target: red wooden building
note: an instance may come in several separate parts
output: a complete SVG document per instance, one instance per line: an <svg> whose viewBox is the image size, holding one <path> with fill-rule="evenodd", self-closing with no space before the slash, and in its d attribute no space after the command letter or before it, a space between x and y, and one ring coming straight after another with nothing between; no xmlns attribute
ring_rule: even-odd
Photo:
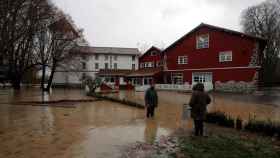
<svg viewBox="0 0 280 158"><path fill-rule="evenodd" d="M260 38L251 36L243 33L202 23L198 26L171 45L163 51L166 65L164 83L175 84L193 84L199 82L212 84L214 86L219 83L227 83L228 81L237 82L243 81L247 83L252 82L258 79L258 73L261 68L261 60L263 56L263 52L266 42L265 40Z"/></svg>
<svg viewBox="0 0 280 158"><path fill-rule="evenodd" d="M145 52L139 59L139 69L145 69L156 68L163 67L163 57L164 57L161 50L158 48L153 46Z"/></svg>
<svg viewBox="0 0 280 158"><path fill-rule="evenodd" d="M139 59L139 69L127 75L128 80L130 80L133 85L148 85L153 82L155 83L159 83L163 82L163 66L164 64L163 59L164 57L161 50L158 48L153 46L145 52Z"/></svg>

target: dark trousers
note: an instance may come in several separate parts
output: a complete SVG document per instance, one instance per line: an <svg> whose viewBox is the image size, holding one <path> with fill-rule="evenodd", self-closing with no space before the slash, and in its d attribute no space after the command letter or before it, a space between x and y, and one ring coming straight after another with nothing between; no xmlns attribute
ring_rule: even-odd
<svg viewBox="0 0 280 158"><path fill-rule="evenodd" d="M203 120L194 120L195 134L197 136L203 136L203 128L204 128L203 124Z"/></svg>
<svg viewBox="0 0 280 158"><path fill-rule="evenodd" d="M155 107L153 106L149 106L147 107L146 116L147 118L155 116L154 115L154 111Z"/></svg>

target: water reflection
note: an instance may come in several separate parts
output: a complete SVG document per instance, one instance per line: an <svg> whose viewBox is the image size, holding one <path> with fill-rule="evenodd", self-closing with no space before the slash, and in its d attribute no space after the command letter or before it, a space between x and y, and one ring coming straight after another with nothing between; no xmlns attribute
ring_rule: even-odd
<svg viewBox="0 0 280 158"><path fill-rule="evenodd" d="M143 110L115 103L104 101L81 103L75 103L77 108L58 108L48 107L18 106L9 103L19 101L32 101L66 99L87 99L91 97L85 96L83 91L75 90L54 90L51 94L46 97L42 98L40 90L30 89L26 91L15 92L11 90L0 90L0 157L8 158L13 157L21 158L22 157L34 158L43 157L54 157L58 158L63 157L99 157L97 158L118 157L120 154L120 148L125 145L139 141L143 141L151 143L157 139L160 135L167 135L176 129L182 127L190 131L192 128L192 122L187 115L182 105L189 102L190 94L186 94L171 92L159 92L159 105L156 111L154 119L145 119L145 111ZM259 118L271 118L274 120L280 120L280 106L278 101L279 97L274 97L269 100L258 101L261 99L250 96L219 94L212 94L213 101L209 107L209 111L220 110L235 116L241 116L246 119L250 113L254 113ZM112 94L110 96L133 99L139 102L143 102L144 93L135 93L131 91Z"/></svg>
<svg viewBox="0 0 280 158"><path fill-rule="evenodd" d="M153 119L147 119L146 122L145 130L144 132L145 142L152 144L156 139L158 127L157 121Z"/></svg>

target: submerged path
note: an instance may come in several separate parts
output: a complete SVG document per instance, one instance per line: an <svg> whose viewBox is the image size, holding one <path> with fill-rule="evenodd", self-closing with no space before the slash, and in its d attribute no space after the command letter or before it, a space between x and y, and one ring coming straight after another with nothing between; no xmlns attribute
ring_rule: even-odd
<svg viewBox="0 0 280 158"><path fill-rule="evenodd" d="M40 91L31 89L20 92L14 92L11 90L0 90L0 157L13 158L11 157L21 158L26 157L31 158L46 157L61 158L78 157L103 158L120 156L123 146L139 141L148 142L152 142L160 136L169 134L179 127L184 127L186 131L190 131L192 127L191 121L182 117L182 104L189 100L190 95L171 92L159 92L159 107L156 112L156 117L153 119L145 119L144 110L106 101L90 102L74 102L75 108L57 108L45 106L29 106L8 104L14 102L39 101L43 100L47 101L64 100L94 99L86 96L83 92L78 90L54 90L51 95L41 95ZM230 112L234 115L241 115L247 118L249 111L255 113L258 117L263 118L270 117L276 120L280 120L279 116L280 110L279 106L273 104L275 100L271 100L264 103L245 97L230 95L217 95L212 96L214 102L210 106L210 110L218 109L223 111ZM141 103L144 93L132 93L120 92L118 97L128 97Z"/></svg>

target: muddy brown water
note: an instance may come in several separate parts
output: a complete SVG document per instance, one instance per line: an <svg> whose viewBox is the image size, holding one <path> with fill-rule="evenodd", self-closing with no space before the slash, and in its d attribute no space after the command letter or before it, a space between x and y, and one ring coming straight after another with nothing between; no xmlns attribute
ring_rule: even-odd
<svg viewBox="0 0 280 158"><path fill-rule="evenodd" d="M38 101L43 100L47 101L65 99L89 99L90 97L85 96L84 92L79 90L55 90L49 95L41 95L40 91L35 89L29 89L17 92L8 89L6 90L0 90L0 157L11 158L39 158L37 157L67 158L71 157L76 158L84 157L93 158L98 158L119 157L124 147L125 146L138 141L152 142L160 136L169 134L177 128L182 127L191 130L192 126L191 121L182 119L182 104L187 103L191 94L186 94L171 92L159 92L159 107L156 112L156 117L153 119L145 119L145 111L140 109L106 101L89 102L81 103L74 103L75 108L63 108L40 106L17 105L11 104L12 102L25 101ZM253 96L245 95L213 94L212 97L213 101L208 110L222 110L234 116L239 116L243 118L248 118L249 114L254 115L258 118L265 119L270 118L274 120L280 120L280 112L279 97L271 97L260 95ZM143 102L144 92L122 92L110 95L115 97L128 98L139 102ZM267 99L261 99L262 97Z"/></svg>

